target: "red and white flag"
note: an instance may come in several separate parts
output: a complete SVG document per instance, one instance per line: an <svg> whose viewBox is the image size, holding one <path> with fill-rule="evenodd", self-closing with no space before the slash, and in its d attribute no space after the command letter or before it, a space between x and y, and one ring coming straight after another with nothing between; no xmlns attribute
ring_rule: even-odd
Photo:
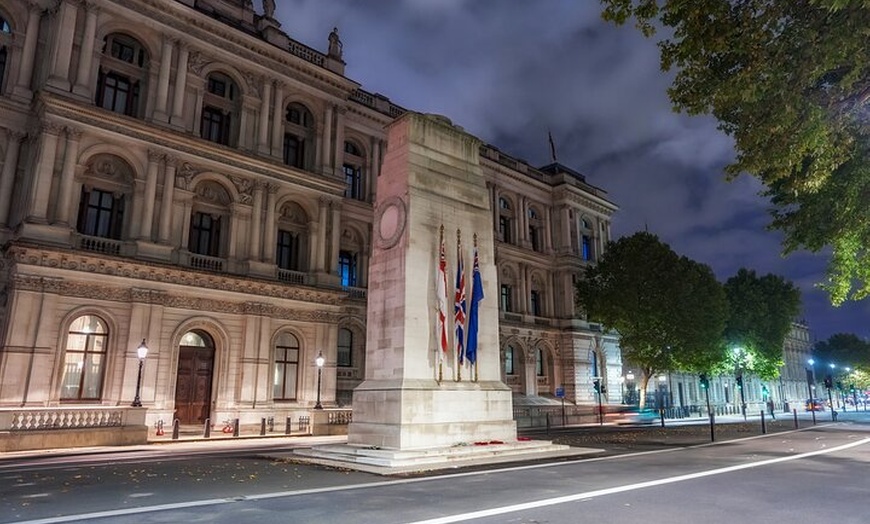
<svg viewBox="0 0 870 524"><path fill-rule="evenodd" d="M437 317L437 335L439 342L438 361L443 363L446 359L448 348L448 339L446 315L447 315L447 285L446 260L445 247L442 227L442 233L440 238L439 255L439 262L436 277Z"/></svg>

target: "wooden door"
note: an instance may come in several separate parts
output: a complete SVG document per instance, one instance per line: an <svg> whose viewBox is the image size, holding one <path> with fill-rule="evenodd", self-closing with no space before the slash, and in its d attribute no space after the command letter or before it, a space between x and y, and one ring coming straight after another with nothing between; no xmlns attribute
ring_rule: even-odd
<svg viewBox="0 0 870 524"><path fill-rule="evenodd" d="M179 354L175 400L176 416L180 424L203 424L210 415L211 391L214 360L214 349L209 347L181 346Z"/></svg>

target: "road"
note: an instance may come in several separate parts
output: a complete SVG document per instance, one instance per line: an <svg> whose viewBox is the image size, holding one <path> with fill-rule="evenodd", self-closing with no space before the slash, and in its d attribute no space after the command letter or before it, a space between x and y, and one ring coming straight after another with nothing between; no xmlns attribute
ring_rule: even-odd
<svg viewBox="0 0 870 524"><path fill-rule="evenodd" d="M67 464L0 463L0 522L176 523L181 522L248 523L296 522L319 523L446 523L450 522L519 523L607 522L616 524L644 522L765 523L835 521L839 523L866 523L870 478L866 472L870 456L870 422L865 417L794 431L693 446L668 445L637 453L610 454L549 464L529 463L514 466L395 478L289 462L279 447L158 456L70 457ZM631 431L634 441L662 432L657 427Z"/></svg>

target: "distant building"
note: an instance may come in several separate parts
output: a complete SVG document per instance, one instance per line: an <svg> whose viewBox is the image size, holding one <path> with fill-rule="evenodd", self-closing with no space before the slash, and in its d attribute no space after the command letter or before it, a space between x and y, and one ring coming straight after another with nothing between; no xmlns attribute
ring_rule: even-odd
<svg viewBox="0 0 870 524"><path fill-rule="evenodd" d="M135 0L49 1L0 0L0 239L3 245L0 275L0 421L18 431L55 427L118 426L140 409L129 408L138 390L149 427L159 421L198 425L239 418L243 425L258 427L261 420L307 417L320 393L326 407L345 405L364 376L367 268L372 239L374 188L386 146L384 127L406 110L344 76L343 47L336 30L328 36L326 54L288 37L272 17L255 13L249 0ZM605 401L616 402L621 361L616 340L574 312L573 282L602 253L616 206L580 174L556 163L537 169L490 146L482 146L479 157L490 189L499 283L500 327L504 378L521 402L552 398L560 387L569 402L593 402L592 376L609 385ZM143 340L148 347L139 388L137 348ZM315 359L321 352L326 361L319 393Z"/></svg>

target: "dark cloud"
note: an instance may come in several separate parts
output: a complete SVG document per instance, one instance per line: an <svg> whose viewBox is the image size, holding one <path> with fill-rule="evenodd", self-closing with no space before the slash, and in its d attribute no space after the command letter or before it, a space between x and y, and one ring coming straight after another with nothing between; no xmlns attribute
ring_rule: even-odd
<svg viewBox="0 0 870 524"><path fill-rule="evenodd" d="M590 182L603 188L621 209L614 219L614 233L621 236L647 227L680 253L711 266L723 282L741 267L783 275L798 284L803 291L804 316L816 337L823 339L838 331L870 336L870 303L852 303L837 309L830 306L826 295L814 286L824 279L825 256L800 253L782 258L779 233L767 231L769 203L761 196L762 186L748 175L726 183L722 168L734 158L733 141L718 130L714 119L673 113L666 92L673 76L660 72L657 46L630 27L616 27L601 21L599 2L558 0L279 0L277 13L283 28L293 37L316 48L325 49L329 30L337 26L343 41L347 75L368 91L381 93L408 109L442 114L484 140L536 166L551 161L547 133L553 133L559 161L585 174Z"/></svg>

